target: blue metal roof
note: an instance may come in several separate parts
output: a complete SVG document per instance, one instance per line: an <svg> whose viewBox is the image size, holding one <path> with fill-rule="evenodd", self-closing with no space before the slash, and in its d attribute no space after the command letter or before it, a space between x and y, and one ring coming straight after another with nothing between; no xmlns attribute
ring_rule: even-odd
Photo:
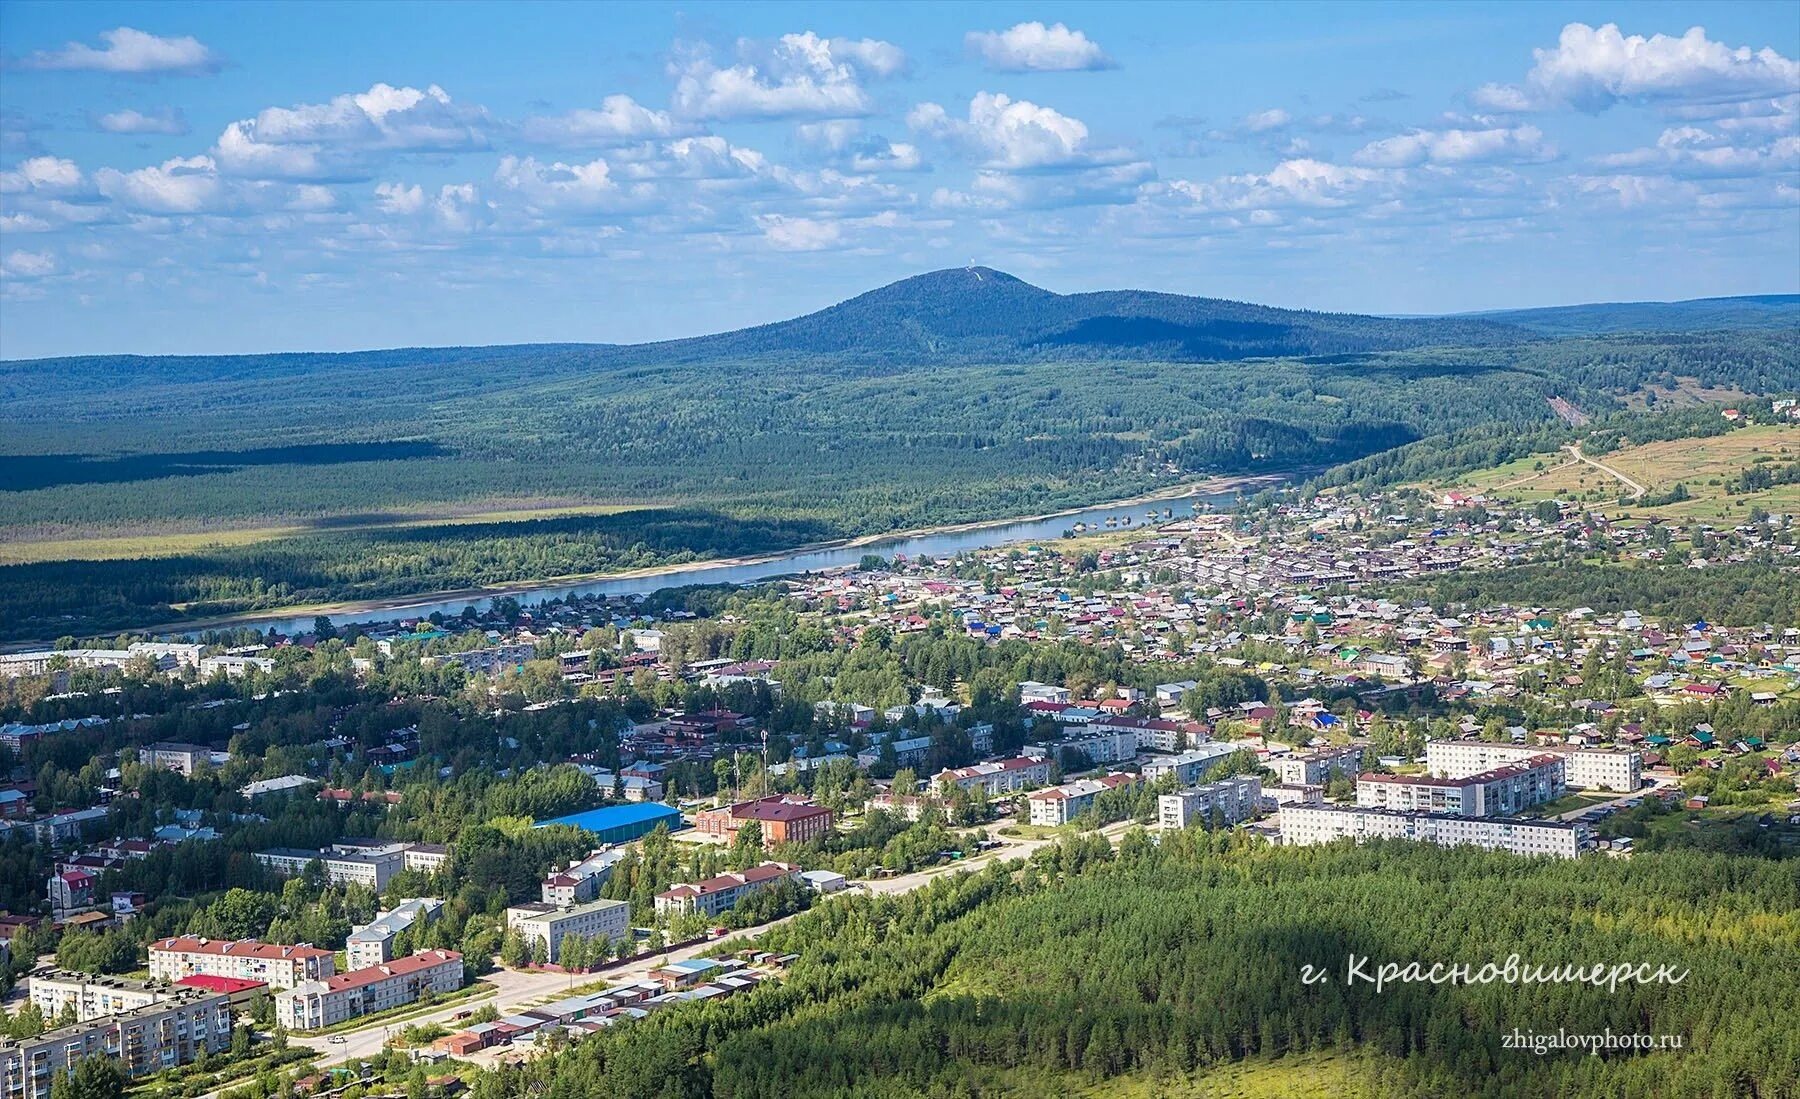
<svg viewBox="0 0 1800 1099"><path fill-rule="evenodd" d="M582 812L535 822L536 828L551 825L572 825L598 832L613 828L666 819L672 830L682 827L680 810L655 802L642 802L606 806Z"/></svg>

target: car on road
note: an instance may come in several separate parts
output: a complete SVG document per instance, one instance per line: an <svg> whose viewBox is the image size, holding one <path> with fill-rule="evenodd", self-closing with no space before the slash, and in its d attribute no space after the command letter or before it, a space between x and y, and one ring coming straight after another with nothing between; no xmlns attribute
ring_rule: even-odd
<svg viewBox="0 0 1800 1099"><path fill-rule="evenodd" d="M327 1039L328 1044L337 1045L342 1045L346 1044L346 1038L341 1035L333 1035Z"/></svg>

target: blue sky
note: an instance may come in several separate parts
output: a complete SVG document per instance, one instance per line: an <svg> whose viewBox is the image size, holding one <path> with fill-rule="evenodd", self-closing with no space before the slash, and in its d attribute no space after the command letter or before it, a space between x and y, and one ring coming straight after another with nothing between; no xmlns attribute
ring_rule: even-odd
<svg viewBox="0 0 1800 1099"><path fill-rule="evenodd" d="M557 341L636 341L726 329L800 313L910 274L977 261L1059 291L1139 287L1321 309L1410 313L1800 290L1800 19L1791 3L1127 4L72 4L7 1L0 25L0 357L112 352L219 352Z"/></svg>

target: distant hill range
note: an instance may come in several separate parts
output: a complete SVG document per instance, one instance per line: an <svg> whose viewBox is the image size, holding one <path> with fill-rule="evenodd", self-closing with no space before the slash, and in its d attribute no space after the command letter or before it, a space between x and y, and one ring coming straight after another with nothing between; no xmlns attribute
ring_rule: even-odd
<svg viewBox="0 0 1800 1099"><path fill-rule="evenodd" d="M1490 318L1387 318L1290 310L1224 300L1142 291L1057 294L991 268L971 267L937 271L896 282L819 311L789 320L721 334L632 347L632 353L665 361L700 361L780 355L817 355L871 359L999 361L1087 358L1211 361L1366 352L1438 345L1485 346L1532 339L1532 331Z"/></svg>
<svg viewBox="0 0 1800 1099"><path fill-rule="evenodd" d="M1467 314L1468 319L1485 320L1515 326L1550 337L1623 332L1679 332L1752 328L1759 329L1800 328L1800 295L1760 295L1695 299L1670 302L1603 303Z"/></svg>
<svg viewBox="0 0 1800 1099"><path fill-rule="evenodd" d="M280 353L232 356L95 356L61 361L100 371L125 369L145 380L185 381L302 374L320 370L397 367L426 362L443 365L529 363L532 370L554 372L726 362L821 360L848 367L1077 360L1223 362L1255 358L1338 356L1431 347L1495 347L1596 333L1800 328L1800 294L1721 298L1665 303L1598 304L1436 317L1385 317L1286 309L1226 300L1137 290L1058 294L988 267L941 270L905 279L801 317L734 331L648 344L524 344L487 347L404 348L344 353Z"/></svg>

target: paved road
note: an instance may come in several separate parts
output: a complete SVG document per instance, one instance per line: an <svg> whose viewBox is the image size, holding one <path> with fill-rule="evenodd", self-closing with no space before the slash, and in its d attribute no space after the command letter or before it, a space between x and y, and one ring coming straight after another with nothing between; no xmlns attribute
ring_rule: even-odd
<svg viewBox="0 0 1800 1099"><path fill-rule="evenodd" d="M1625 802L1646 797L1659 792L1666 787L1674 785L1674 780L1666 777L1658 776L1651 776L1651 784L1634 792L1625 793L1605 801L1593 803L1558 815L1550 819L1561 821L1573 820L1593 810L1621 804Z"/></svg>
<svg viewBox="0 0 1800 1099"><path fill-rule="evenodd" d="M726 937L651 956L597 974L579 975L499 969L482 978L498 987L496 995L455 1004L396 1022L373 1025L327 1037L290 1037L290 1042L318 1050L322 1055L317 1065L324 1067L379 1054L388 1038L408 1026L452 1022L457 1014L492 1002L504 1016L577 985L603 980L615 985L645 979L651 970L672 962L692 959L722 943L744 942L792 916ZM1015 823L1007 819L980 828L1005 846L953 863L890 878L855 883L849 891L891 896L921 888L937 878L967 870L976 870L997 859L1022 858L1058 840L1059 836L1025 839L998 836L999 831ZM1114 841L1132 825L1123 821L1100 830Z"/></svg>

